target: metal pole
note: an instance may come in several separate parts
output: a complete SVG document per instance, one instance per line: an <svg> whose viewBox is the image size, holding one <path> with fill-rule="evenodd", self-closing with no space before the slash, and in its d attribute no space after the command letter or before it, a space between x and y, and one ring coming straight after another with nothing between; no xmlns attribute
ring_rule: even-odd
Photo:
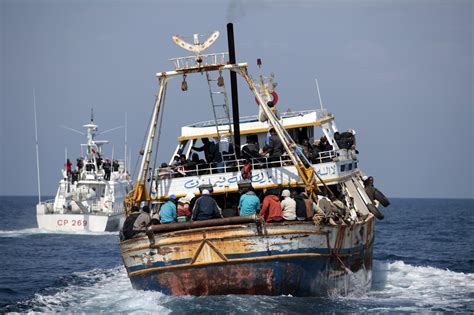
<svg viewBox="0 0 474 315"><path fill-rule="evenodd" d="M39 158L39 145L38 141L37 122L36 105L36 101L35 90L33 90L34 106L34 111L35 131L36 151L37 176L38 183L37 181L38 189L38 200L40 204L41 202L41 198L40 179Z"/></svg>
<svg viewBox="0 0 474 315"><path fill-rule="evenodd" d="M240 150L241 146L240 135L239 114L238 99L237 76L236 71L230 71L231 92L232 100L233 131L234 137L234 151L238 160L240 157ZM229 64L236 64L235 48L234 41L233 24L228 22L227 27L228 40L229 60Z"/></svg>
<svg viewBox="0 0 474 315"><path fill-rule="evenodd" d="M127 114L125 111L125 137L124 146L125 144L124 153L124 167L126 171L127 169Z"/></svg>
<svg viewBox="0 0 474 315"><path fill-rule="evenodd" d="M321 97L319 87L317 78L315 78L316 85L319 99L320 105L321 110L323 110L322 100Z"/></svg>

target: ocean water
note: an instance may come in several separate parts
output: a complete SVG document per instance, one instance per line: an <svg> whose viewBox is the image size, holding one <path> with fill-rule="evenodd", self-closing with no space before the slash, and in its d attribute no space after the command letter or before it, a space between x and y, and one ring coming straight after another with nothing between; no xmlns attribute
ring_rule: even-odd
<svg viewBox="0 0 474 315"><path fill-rule="evenodd" d="M373 285L369 293L321 298L301 298L289 296L248 296L178 297L166 296L158 292L137 291L132 288L122 263L119 251L117 233L52 233L40 230L36 226L35 209L36 197L0 197L0 312L79 313L185 314L200 313L260 314L275 313L281 314L326 313L440 313L448 312L474 313L474 200L424 199L393 199L390 207L385 210L385 220L376 222L376 236L374 254Z"/></svg>

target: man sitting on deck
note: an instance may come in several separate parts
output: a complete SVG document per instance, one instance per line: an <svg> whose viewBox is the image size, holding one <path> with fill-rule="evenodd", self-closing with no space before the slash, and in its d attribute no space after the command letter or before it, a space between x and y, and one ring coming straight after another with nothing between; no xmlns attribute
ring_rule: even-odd
<svg viewBox="0 0 474 315"><path fill-rule="evenodd" d="M177 198L173 193L170 197L170 200L169 200L160 207L160 223L163 224L172 223L176 222L177 214L177 207L176 209Z"/></svg>
<svg viewBox="0 0 474 315"><path fill-rule="evenodd" d="M197 199L192 212L192 219L193 221L213 219L214 218L222 218L221 210L214 199L209 195L209 191L207 189L203 189L200 197Z"/></svg>
<svg viewBox="0 0 474 315"><path fill-rule="evenodd" d="M254 215L259 212L260 208L260 199L256 196L255 192L250 189L248 189L240 198L239 204L239 208L238 206L240 216L247 216Z"/></svg>

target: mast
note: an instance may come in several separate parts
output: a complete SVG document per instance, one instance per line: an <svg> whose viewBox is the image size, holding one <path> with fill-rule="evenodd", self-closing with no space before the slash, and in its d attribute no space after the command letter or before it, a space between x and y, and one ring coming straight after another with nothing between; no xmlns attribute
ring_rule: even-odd
<svg viewBox="0 0 474 315"><path fill-rule="evenodd" d="M145 186L152 150L153 145L153 141L155 137L157 125L164 93L167 85L168 77L164 76L159 76L159 92L156 98L154 109L148 130L145 146L137 180L134 192L134 202L140 201L148 198L148 194Z"/></svg>
<svg viewBox="0 0 474 315"><path fill-rule="evenodd" d="M232 102L233 125L234 143L234 151L238 159L240 159L240 150L241 146L240 133L240 126L239 122L240 118L239 113L238 94L237 79L237 75L235 71L230 71L231 92ZM228 23L227 26L228 39L229 61L230 64L236 64L233 25L232 23Z"/></svg>
<svg viewBox="0 0 474 315"><path fill-rule="evenodd" d="M301 150L293 140L284 127L280 123L263 99L260 93L258 92L252 79L249 75L246 68L243 68L239 70L240 75L245 79L248 84L250 89L257 99L260 106L268 118L268 120L280 139L293 164L297 170L305 185L305 190L312 199L316 201L317 199L314 189L319 190L316 178L326 187L332 195L332 192L325 184Z"/></svg>
<svg viewBox="0 0 474 315"><path fill-rule="evenodd" d="M41 203L41 197L40 178L39 159L39 145L38 140L37 121L36 104L36 100L35 89L33 91L33 99L34 111L35 131L36 152L36 158L37 172L37 176L38 196L38 202Z"/></svg>

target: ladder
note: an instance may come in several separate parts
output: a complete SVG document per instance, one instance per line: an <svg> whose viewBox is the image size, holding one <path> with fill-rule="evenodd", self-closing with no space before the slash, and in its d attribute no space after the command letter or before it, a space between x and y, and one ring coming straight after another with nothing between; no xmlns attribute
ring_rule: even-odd
<svg viewBox="0 0 474 315"><path fill-rule="evenodd" d="M222 135L229 135L232 133L230 116L228 103L228 99L222 75L222 71L219 71L219 75L217 79L213 79L209 71L206 71L206 76L209 88L211 102L215 123L218 141L219 143Z"/></svg>

